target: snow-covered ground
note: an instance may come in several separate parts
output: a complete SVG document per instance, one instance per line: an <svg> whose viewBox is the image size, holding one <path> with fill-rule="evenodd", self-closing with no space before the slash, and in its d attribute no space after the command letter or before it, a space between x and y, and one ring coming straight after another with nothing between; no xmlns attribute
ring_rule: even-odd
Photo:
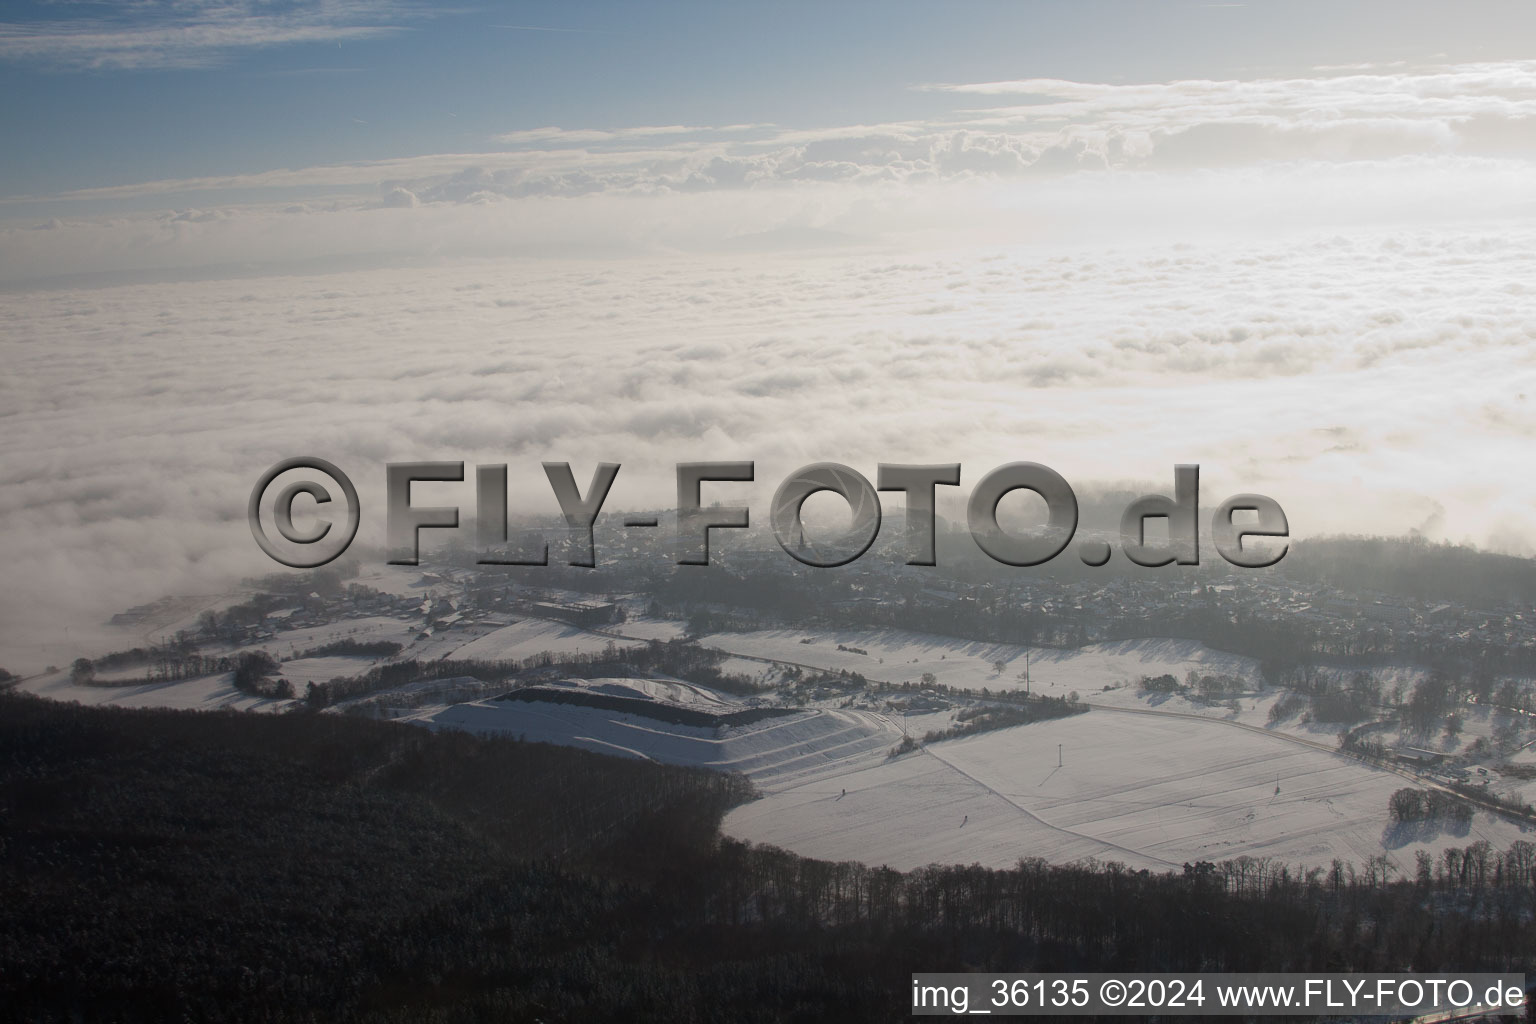
<svg viewBox="0 0 1536 1024"><path fill-rule="evenodd" d="M1301 710L1270 722L1270 710L1286 696L1286 691L1277 689L1239 694L1231 700L1204 701L1190 694L1157 694L1140 692L1135 682L1081 694L1083 700L1096 707L1145 708L1238 723L1335 747L1345 726L1339 723L1313 721ZM1486 705L1466 704L1457 709L1464 726L1455 739L1438 732L1426 738L1404 728L1385 711L1379 712L1378 724L1365 732L1365 738L1389 748L1414 747L1452 755L1464 754L1480 740L1491 741L1501 724L1510 718L1507 712ZM1491 754L1491 761L1498 762L1505 759ZM1500 790L1512 790L1516 787L1499 785Z"/></svg>
<svg viewBox="0 0 1536 1024"><path fill-rule="evenodd" d="M417 633L412 623L388 616L364 616L320 625L280 631L268 640L250 646L267 650L280 659L291 658L303 652L335 641L350 640L361 642L392 641L407 645Z"/></svg>
<svg viewBox="0 0 1536 1024"><path fill-rule="evenodd" d="M932 745L902 758L783 790L735 810L724 820L727 833L821 858L872 860L900 869L950 861L1008 867L1022 857L1041 857L1057 863L1092 857L1152 868L1178 867L1187 861L1266 855L1294 864L1326 864L1335 857L1361 864L1370 856L1387 853L1400 870L1412 871L1414 851L1487 839L1500 850L1522 834L1520 827L1481 811L1464 834L1433 829L1411 834L1391 829L1386 806L1390 793L1411 783L1398 775L1279 737L1264 736L1224 724L1167 716L1096 711L1086 715L1001 730Z"/></svg>
<svg viewBox="0 0 1536 1024"><path fill-rule="evenodd" d="M941 742L891 761L887 756L903 737L950 725L953 711L903 715L886 706L886 694L849 703L843 695L748 724L685 726L647 715L545 701L484 699L401 711L418 724L573 745L617 755L745 772L765 795L726 817L727 833L818 857L870 861L904 869L941 861L1007 866L1026 856L1062 862L1092 857L1153 869L1249 854L1309 865L1387 854L1401 871L1411 871L1414 851L1487 840L1500 850L1522 834L1521 827L1479 810L1468 829L1406 832L1388 827L1387 799L1413 779L1333 753L1339 727L1287 718L1269 726L1268 713L1281 692L1261 689L1252 661L1183 640L1140 640L1063 650L979 643L897 629L715 633L700 642L725 652L724 671L777 680L784 664L860 672L873 681L919 683L925 672L949 687L1019 690L1027 650L1031 691L1058 696L1075 691L1094 708L1087 714ZM541 653L600 653L621 632L633 643L678 635L675 623L639 619L595 632L547 620L463 623L422 640L412 623L388 617L367 617L281 633L260 646L284 657L337 639L396 640L407 645L401 658L522 659ZM56 699L138 706L279 710L290 703L249 697L234 690L227 674L174 683L111 687L77 686L61 671L24 680L21 688ZM761 703L671 678L567 680L566 687L718 714ZM1182 681L1190 671L1238 677L1249 688L1229 701L1206 703L1185 695L1142 693L1140 678L1167 673ZM287 661L282 672L301 693L305 683L365 671L377 658L322 657ZM1490 732L1495 711L1469 706L1460 747ZM1536 782L1501 778L1494 785L1536 795ZM1511 759L1536 765L1536 748Z"/></svg>
<svg viewBox="0 0 1536 1024"><path fill-rule="evenodd" d="M685 625L675 620L660 619L632 618L627 622L608 627L608 631L615 632L639 639L668 641L682 637L686 631Z"/></svg>
<svg viewBox="0 0 1536 1024"><path fill-rule="evenodd" d="M537 701L492 699L426 710L411 717L435 728L451 728L573 746L662 762L744 772L765 792L842 776L880 764L902 735L899 727L883 715L864 711L823 709L799 710L743 725L697 726L671 724L650 717L576 705ZM649 696L670 700L698 710L725 711L737 706L728 697L682 683L627 680L582 680L580 689L613 695L636 689Z"/></svg>
<svg viewBox="0 0 1536 1024"><path fill-rule="evenodd" d="M1413 781L1395 772L1374 768L1301 740L1234 723L1156 711L1100 708L1082 715L937 743L891 761L887 756L907 728L916 735L941 723L942 715L908 719L869 710L815 708L737 727L677 726L650 717L549 702L487 700L421 711L415 717L426 724L573 745L634 757L745 772L766 795L725 818L726 833L821 858L866 860L905 869L942 861L1007 866L1026 856L1062 862L1091 857L1155 869L1246 855L1314 865L1386 854L1400 870L1412 870L1414 851L1487 840L1501 849L1523 834L1518 826L1481 811L1467 829L1432 826L1412 833L1390 826L1388 796ZM727 709L735 702L726 695L674 682L615 679L567 683L596 692Z"/></svg>
<svg viewBox="0 0 1536 1024"><path fill-rule="evenodd" d="M329 656L291 660L283 663L280 672L281 677L290 681L298 694L303 695L306 685L312 682L321 683L336 677L352 677L367 671L383 660L360 657Z"/></svg>
<svg viewBox="0 0 1536 1024"><path fill-rule="evenodd" d="M447 632L442 635L443 644L452 644L456 634L462 641L443 653L454 659L510 660L527 658L545 652L561 654L600 654L610 642L622 646L638 646L638 641L630 643L597 634L573 625L532 618L525 618L464 643L462 634Z"/></svg>
<svg viewBox="0 0 1536 1024"><path fill-rule="evenodd" d="M1335 746L1343 725L1303 720L1299 712L1269 723L1270 710L1284 695L1280 688L1263 689L1256 662L1248 657L1215 650L1191 640L1161 638L1129 640L1063 649L984 643L901 629L847 629L816 631L784 629L702 636L700 643L735 655L737 659L793 663L833 671L856 671L871 680L918 686L927 672L941 685L992 692L1021 690L1027 654L1030 692L1060 697L1076 692L1081 700L1096 706L1145 707L1246 724ZM1409 744L1454 754L1493 734L1500 712L1469 704L1460 710L1464 728L1458 739L1413 737L1394 726L1372 732L1370 738L1389 747ZM1203 701L1193 695L1142 693L1140 679L1169 674L1182 683L1189 672L1242 679L1247 689L1234 697L1235 711L1227 700ZM1398 683L1409 689L1424 673L1409 666L1392 665L1367 669L1387 686ZM1325 667L1324 671L1346 679L1356 668ZM631 627L625 624L612 628L623 633Z"/></svg>
<svg viewBox="0 0 1536 1024"><path fill-rule="evenodd" d="M701 644L742 656L801 664L834 671L846 670L886 682L918 684L925 673L932 673L941 685L974 689L1021 690L1027 653L1031 692L1061 696L1075 690L1084 696L1107 685L1172 672L1180 678L1191 668L1203 674L1227 674L1257 680L1257 668L1252 659L1211 649L1194 641L1167 639L1133 640L1066 650L980 642L896 629L845 629L816 631L785 629L713 634L700 638ZM628 623L613 628L626 633ZM1003 672L997 672L996 662L1004 662Z"/></svg>
<svg viewBox="0 0 1536 1024"><path fill-rule="evenodd" d="M112 705L131 707L212 710L224 709L270 711L282 710L292 705L292 700L254 697L236 690L232 683L232 673L226 673L175 682L160 682L118 687L84 686L71 682L67 671L48 675L34 676L18 684L22 690L51 699L88 705Z"/></svg>

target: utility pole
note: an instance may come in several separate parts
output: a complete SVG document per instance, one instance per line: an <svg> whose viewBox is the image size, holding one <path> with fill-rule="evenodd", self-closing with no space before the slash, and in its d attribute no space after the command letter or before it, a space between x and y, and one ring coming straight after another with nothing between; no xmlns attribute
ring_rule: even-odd
<svg viewBox="0 0 1536 1024"><path fill-rule="evenodd" d="M1062 748L1062 744L1058 744L1058 767L1063 767Z"/></svg>

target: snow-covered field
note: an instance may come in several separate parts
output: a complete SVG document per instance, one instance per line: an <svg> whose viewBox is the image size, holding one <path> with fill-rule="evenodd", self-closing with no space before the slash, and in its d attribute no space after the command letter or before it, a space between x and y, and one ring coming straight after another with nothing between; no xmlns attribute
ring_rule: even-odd
<svg viewBox="0 0 1536 1024"><path fill-rule="evenodd" d="M1152 868L1177 867L1188 861L1264 855L1295 864L1326 864L1335 857L1361 864L1370 856L1387 853L1400 870L1412 870L1414 849L1466 844L1484 837L1501 850L1522 834L1517 826L1480 811L1466 834L1435 830L1409 835L1389 828L1386 802L1393 791L1411 783L1400 776L1297 743L1217 723L1162 716L1095 711L1086 715L997 731L926 747L918 753L775 793L730 813L723 827L731 834L821 858L876 860L901 870L946 861L1004 867L1025 856L1064 862L1090 857Z"/></svg>
<svg viewBox="0 0 1536 1024"><path fill-rule="evenodd" d="M975 690L1021 690L1027 652L1030 691L1049 696L1065 696L1076 691L1082 701L1101 707L1150 708L1243 724L1335 747L1342 725L1302 720L1300 713L1287 716L1270 725L1269 713L1284 691L1262 688L1257 664L1251 658L1212 649L1192 640L1162 638L1129 640L1063 649L984 643L898 629L838 629L819 631L785 629L740 633L719 633L700 638L702 644L735 654L733 662L774 661L857 672L872 680L920 685L924 673L931 673L938 684ZM1463 731L1457 739L1414 737L1394 727L1374 731L1370 738L1387 746L1410 745L1454 754L1494 734L1498 712L1470 704L1462 709ZM1225 699L1207 703L1190 695L1141 693L1139 680L1169 673L1182 682L1188 672L1237 677L1248 689L1235 697L1235 711ZM1386 684L1400 683L1408 688L1424 674L1421 669L1398 665L1369 669ZM1354 668L1324 669L1345 678ZM1503 789L1514 793L1523 789L1506 780ZM628 623L614 628L628 632Z"/></svg>
<svg viewBox="0 0 1536 1024"><path fill-rule="evenodd" d="M561 654L600 654L610 642L623 646L635 646L638 642L626 644L572 625L533 618L525 618L465 643L454 645L448 655L455 659L481 659L490 660L523 659L545 652ZM446 644L451 644L455 634L445 633L442 640Z"/></svg>
<svg viewBox="0 0 1536 1024"><path fill-rule="evenodd" d="M1008 866L1025 856L1063 862L1092 857L1155 869L1246 855L1314 865L1386 854L1401 871L1411 871L1414 851L1487 840L1500 850L1522 834L1519 826L1481 811L1460 832L1431 827L1411 834L1388 827L1387 797L1413 779L1333 753L1338 728L1290 717L1269 727L1268 713L1280 692L1259 690L1253 662L1187 641L1164 639L1094 645L1076 650L1028 649L1031 690L1060 696L1075 691L1094 708L1087 714L941 742L891 761L887 756L907 732L917 736L950 723L952 711L902 716L877 697L846 708L842 697L746 724L686 726L645 715L546 701L486 699L406 711L404 718L421 724L572 745L622 756L744 772L765 795L728 815L727 833L818 857L862 860L904 869L941 861ZM728 654L722 666L727 672L777 677L775 663L860 672L872 680L918 683L926 672L950 687L1020 689L1025 648L894 630L771 631L712 634L701 641ZM600 653L612 638L559 622L525 618L509 624L461 624L424 640L402 619L371 617L281 633L261 646L284 656L343 637L407 642L403 658L520 659L543 653ZM289 704L240 695L225 674L183 682L108 688L77 686L62 672L23 680L22 688L55 699L140 706L277 710ZM614 678L549 684L719 714L759 704L679 680ZM1205 703L1185 695L1140 693L1139 679L1169 673L1182 680L1188 671L1236 676L1252 687L1229 702ZM374 659L325 657L287 661L282 674L296 685L364 671ZM611 627L634 639L675 635L675 624L641 621ZM1490 732L1492 711L1468 707L1463 744ZM1536 751L1525 751L1515 761L1536 764Z"/></svg>
<svg viewBox="0 0 1536 1024"><path fill-rule="evenodd" d="M541 702L488 700L420 712L426 724L579 746L633 757L745 772L766 796L731 813L723 823L728 834L821 858L867 860L906 870L938 861L1008 866L1025 856L1065 862L1091 857L1155 869L1246 855L1310 865L1387 855L1400 870L1412 870L1414 851L1488 840L1500 850L1522 834L1518 826L1479 811L1469 829L1394 830L1387 817L1388 797L1412 781L1292 738L1221 721L1155 712L1111 709L934 744L892 761L886 755L901 740L903 719L879 712L818 708L737 727L690 727L587 707ZM593 680L568 684L600 692L729 709L731 697L668 681Z"/></svg>
<svg viewBox="0 0 1536 1024"><path fill-rule="evenodd" d="M1194 641L1167 639L1133 640L1066 650L980 642L898 629L848 629L817 631L785 629L737 633L718 633L699 638L702 644L742 656L810 665L827 670L859 672L867 678L896 683L918 683L924 673L933 673L939 683L953 687L998 690L1023 690L1026 653L1029 661L1030 690L1059 697L1075 690L1085 697L1104 686L1170 672L1181 678L1190 668L1205 674L1227 674L1257 680L1253 659L1210 649ZM995 666L1000 660L1005 666L1000 674ZM857 648L868 653L860 654L845 648ZM628 624L614 628L626 633Z"/></svg>
<svg viewBox="0 0 1536 1024"><path fill-rule="evenodd" d="M282 663L280 674L292 683L298 693L302 696L306 685L311 682L322 683L338 676L347 677L359 675L380 662L379 660L363 657L330 656L292 660Z"/></svg>
<svg viewBox="0 0 1536 1024"><path fill-rule="evenodd" d="M365 616L326 624L281 631L265 642L253 645L266 650L280 658L291 658L300 653L331 642L347 639L363 642L391 641L406 644L416 635L412 623L388 616Z"/></svg>
<svg viewBox="0 0 1536 1024"><path fill-rule="evenodd" d="M644 640L654 639L668 641L682 637L686 631L684 624L675 620L660 619L632 618L626 622L609 627L609 631Z"/></svg>
<svg viewBox="0 0 1536 1024"><path fill-rule="evenodd" d="M231 672L176 682L160 682L118 687L84 686L71 683L68 673L55 673L51 675L31 677L20 684L22 690L51 699L88 705L112 705L132 707L202 710L248 710L269 711L282 710L294 703L289 700L254 697L236 690L232 683Z"/></svg>

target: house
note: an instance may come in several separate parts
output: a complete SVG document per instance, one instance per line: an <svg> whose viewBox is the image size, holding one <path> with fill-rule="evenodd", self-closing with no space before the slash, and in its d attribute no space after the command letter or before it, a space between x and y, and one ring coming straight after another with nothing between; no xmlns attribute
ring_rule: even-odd
<svg viewBox="0 0 1536 1024"><path fill-rule="evenodd" d="M1445 761L1448 755L1442 752L1433 751L1414 747L1398 747L1393 754L1393 758L1400 763L1411 766L1425 768L1439 765Z"/></svg>

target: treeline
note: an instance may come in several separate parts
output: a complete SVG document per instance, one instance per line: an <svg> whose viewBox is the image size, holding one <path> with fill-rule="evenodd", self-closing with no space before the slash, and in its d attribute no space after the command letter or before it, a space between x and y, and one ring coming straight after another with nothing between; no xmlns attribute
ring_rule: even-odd
<svg viewBox="0 0 1536 1024"><path fill-rule="evenodd" d="M234 660L232 675L232 685L241 692L267 698L292 699L296 696L291 682L282 678L272 678L281 668L280 662L268 652L259 649L241 652Z"/></svg>
<svg viewBox="0 0 1536 1024"><path fill-rule="evenodd" d="M1051 697L1014 689L992 690L986 687L977 688L954 686L938 682L933 673L925 672L918 682L906 681L896 683L877 681L867 682L869 691L876 693L919 693L930 691L936 695L949 698L972 699L1044 707L1062 704L1073 709L1069 714L1087 710L1087 706L1080 703L1078 693L1072 690L1066 697ZM1047 717L1061 717L1054 714L1047 714Z"/></svg>
<svg viewBox="0 0 1536 1024"><path fill-rule="evenodd" d="M1192 669L1187 672L1183 682L1169 672L1156 676L1141 676L1138 686L1139 692L1147 693L1180 694L1211 702L1227 699L1251 689L1251 684L1241 677L1228 674L1202 674Z"/></svg>
<svg viewBox="0 0 1536 1024"><path fill-rule="evenodd" d="M343 638L302 651L295 655L295 659L341 656L384 658L397 656L404 646L398 642L385 640L363 641L347 638Z"/></svg>
<svg viewBox="0 0 1536 1024"><path fill-rule="evenodd" d="M1470 824L1473 814L1472 806L1443 791L1406 787L1393 792L1388 803L1390 820L1396 823L1430 822L1443 820L1463 825Z"/></svg>
<svg viewBox="0 0 1536 1024"><path fill-rule="evenodd" d="M1401 687L1389 694L1384 692L1381 680L1369 671L1356 671L1344 680L1320 669L1315 663L1307 662L1286 675L1279 682L1291 690L1270 708L1268 720L1271 725L1300 714L1306 720L1351 727L1373 717L1384 700L1399 701L1402 696ZM1436 697L1435 701L1437 708L1444 698Z"/></svg>
<svg viewBox="0 0 1536 1024"><path fill-rule="evenodd" d="M1536 825L1536 807L1522 800L1517 795L1494 792L1489 786L1477 786L1461 781L1449 782L1449 788L1467 798L1499 809L1521 818L1529 825Z"/></svg>
<svg viewBox="0 0 1536 1024"><path fill-rule="evenodd" d="M1345 675L1325 671L1310 662L1283 677L1279 682L1290 689L1270 708L1268 719L1271 726L1292 717L1345 727L1347 745L1366 745L1364 734L1372 729L1396 725L1405 733L1424 743L1439 734L1454 745L1465 728L1465 713L1470 703L1491 708L1493 713L1492 736L1478 738L1467 750L1477 756L1510 752L1520 744L1533 702L1529 683L1514 679L1496 680L1482 673L1451 673L1434 669L1409 685L1399 680L1388 686L1374 673L1362 670Z"/></svg>
<svg viewBox="0 0 1536 1024"><path fill-rule="evenodd" d="M202 653L198 639L191 633L183 631L163 643L112 652L94 659L78 658L71 666L73 681L87 685L116 687L178 681L235 671L241 655L209 655ZM398 642L384 640L368 641L343 638L297 653L294 658L313 658L331 656L347 656L385 658L398 655L403 648ZM101 672L114 672L141 666L147 670L140 676L103 679L97 675ZM281 604L281 599L275 595L257 595L251 604L233 608L256 608ZM210 625L203 630L205 636L215 637L218 631Z"/></svg>
<svg viewBox="0 0 1536 1024"><path fill-rule="evenodd" d="M0 1017L33 1021L204 1021L465 1022L490 1020L675 1021L887 1021L907 1017L911 971L1509 971L1536 969L1536 847L1521 840L1502 853L1481 842L1402 866L1384 857L1305 870L1249 856L1161 873L1096 862L1059 867L1025 856L1013 869L939 865L905 873L866 864L822 862L719 837L720 815L751 792L739 777L612 758L577 750L326 715L274 716L84 708L7 695L0 703L0 956Z"/></svg>
<svg viewBox="0 0 1536 1024"><path fill-rule="evenodd" d="M231 671L234 665L234 657L226 655L212 656L203 654L195 640L189 634L182 633L163 643L108 653L95 659L77 658L71 666L71 678L79 684L115 687L178 681ZM145 674L132 678L100 679L97 672L112 672L144 666Z"/></svg>
<svg viewBox="0 0 1536 1024"><path fill-rule="evenodd" d="M246 650L233 655L204 656L190 641L182 640L154 648L115 652L98 659L77 658L71 667L71 678L76 684L110 688L132 687L230 673L233 686L241 692L260 697L290 699L297 696L289 680L273 677L281 670L280 661L262 649ZM143 676L102 678L96 675L97 667L118 668L134 664L147 664L149 671Z"/></svg>
<svg viewBox="0 0 1536 1024"><path fill-rule="evenodd" d="M1087 706L1064 698L1048 697L1031 697L1027 702L1006 706L983 705L964 708L956 713L954 725L942 730L931 730L922 737L922 743L933 743L1003 728L1088 712Z"/></svg>

